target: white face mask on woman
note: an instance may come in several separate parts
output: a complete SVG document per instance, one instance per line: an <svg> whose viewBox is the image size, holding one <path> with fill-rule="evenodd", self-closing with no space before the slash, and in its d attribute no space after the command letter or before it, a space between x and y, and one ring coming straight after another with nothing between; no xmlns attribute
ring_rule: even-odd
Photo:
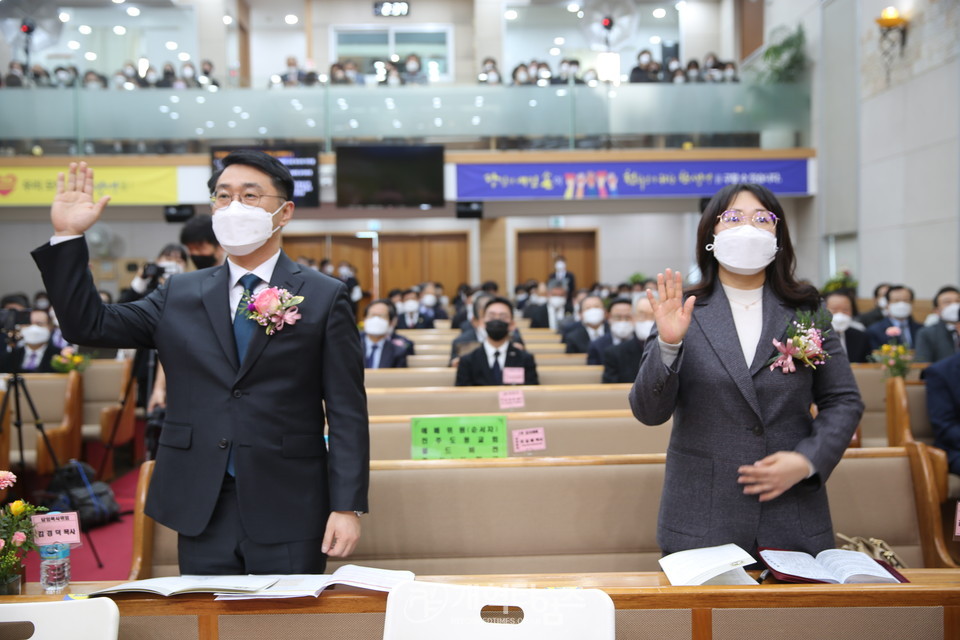
<svg viewBox="0 0 960 640"><path fill-rule="evenodd" d="M713 243L706 246L706 251L713 251L715 257L720 264L730 272L742 275L753 275L762 271L774 260L778 249L775 235L757 228L751 225L744 225L736 227L725 229L715 235Z"/></svg>
<svg viewBox="0 0 960 640"><path fill-rule="evenodd" d="M270 213L260 207L248 207L235 200L226 208L217 209L212 219L213 230L219 243L230 256L244 256L249 254L263 246L280 226L273 227L272 219L284 206L279 207L276 211Z"/></svg>

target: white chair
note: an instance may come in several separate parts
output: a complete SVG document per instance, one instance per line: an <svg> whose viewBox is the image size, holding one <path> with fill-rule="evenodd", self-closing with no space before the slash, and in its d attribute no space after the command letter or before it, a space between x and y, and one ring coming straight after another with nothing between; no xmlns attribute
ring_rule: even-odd
<svg viewBox="0 0 960 640"><path fill-rule="evenodd" d="M450 640L486 640L504 638L515 640L535 639L566 640L613 640L615 636L615 613L613 601L605 592L597 589L546 589L489 587L412 581L393 588L387 599L384 640Z"/></svg>
<svg viewBox="0 0 960 640"><path fill-rule="evenodd" d="M66 600L43 602L6 603L0 606L0 630L9 623L28 622L33 624L34 632L31 637L36 639L57 638L69 638L73 640L114 640L118 639L119 623L119 611L115 602L109 598L99 597L86 600Z"/></svg>

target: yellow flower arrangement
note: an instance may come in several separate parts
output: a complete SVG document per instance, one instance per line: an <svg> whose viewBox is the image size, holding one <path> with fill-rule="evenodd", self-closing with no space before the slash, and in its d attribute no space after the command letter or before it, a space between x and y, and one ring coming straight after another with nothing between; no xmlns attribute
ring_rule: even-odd
<svg viewBox="0 0 960 640"><path fill-rule="evenodd" d="M51 365L54 370L61 373L67 373L71 371L76 370L81 372L85 370L89 364L89 359L85 356L76 353L72 347L64 347L60 353L51 358Z"/></svg>

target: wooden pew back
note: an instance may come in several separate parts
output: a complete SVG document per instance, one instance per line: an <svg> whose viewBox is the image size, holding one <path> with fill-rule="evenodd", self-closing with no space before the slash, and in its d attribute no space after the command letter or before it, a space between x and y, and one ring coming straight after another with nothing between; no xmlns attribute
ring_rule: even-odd
<svg viewBox="0 0 960 640"><path fill-rule="evenodd" d="M578 410L629 409L627 395L631 385L624 384L515 386L511 387L439 387L367 388L368 411L370 415L483 414L505 413L500 409L499 392L506 390L523 392L524 404L523 411L567 411Z"/></svg>
<svg viewBox="0 0 960 640"><path fill-rule="evenodd" d="M426 367L422 368L394 369L365 369L365 381L366 388L427 387L454 386L456 378L456 369L451 367ZM603 367L595 365L565 366L555 366L550 365L537 367L540 383L544 385L573 384L598 384L602 382Z"/></svg>

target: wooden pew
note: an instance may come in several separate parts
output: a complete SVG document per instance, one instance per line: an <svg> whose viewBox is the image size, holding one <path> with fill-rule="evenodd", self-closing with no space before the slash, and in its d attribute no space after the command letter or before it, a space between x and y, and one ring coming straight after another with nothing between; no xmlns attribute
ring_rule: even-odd
<svg viewBox="0 0 960 640"><path fill-rule="evenodd" d="M81 455L82 387L80 373L72 370L69 374L47 373L32 373L22 374L22 378L26 383L26 390L36 409L57 461L62 465L72 458L79 459ZM21 392L20 415L22 426L19 432L23 439L23 461L27 469L41 476L52 474L54 470L54 461L38 430L25 394ZM14 429L10 434L10 463L14 472L19 474L21 462L18 433ZM15 419L12 413L11 424Z"/></svg>
<svg viewBox="0 0 960 640"><path fill-rule="evenodd" d="M84 457L97 470L103 469L103 475L99 480L109 480L113 478L114 447L130 443L134 439L136 399L136 382L131 380L133 360L93 360L82 374L83 384L83 423L81 431L86 451ZM106 462L102 460L103 455L107 457Z"/></svg>
<svg viewBox="0 0 960 640"><path fill-rule="evenodd" d="M524 396L522 411L555 411L578 410L629 409L627 397L631 384L513 386L509 387L430 387L374 388L367 389L368 410L370 415L484 414L497 413L510 413L500 409L499 395L502 390L522 391Z"/></svg>
<svg viewBox="0 0 960 640"><path fill-rule="evenodd" d="M511 413L507 417L507 430L510 456L516 457L666 453L672 421L656 426L647 426L637 421L630 410L593 410L589 411L560 411ZM371 416L370 423L371 459L378 460L407 459L411 458L411 422L413 415ZM546 446L542 450L518 452L514 450L511 431L538 428L543 430Z"/></svg>
<svg viewBox="0 0 960 640"><path fill-rule="evenodd" d="M565 353L566 345L557 341L558 342L538 342L526 344L526 350L534 355L538 358L544 354L561 354ZM418 355L439 355L449 357L451 349L450 342L438 343L423 343L415 341L415 353ZM585 358L586 354L581 354Z"/></svg>
<svg viewBox="0 0 960 640"><path fill-rule="evenodd" d="M586 354L546 353L538 353L535 357L537 363L538 369L542 366L555 366L586 365ZM446 367L449 362L449 349L446 354L440 355L434 354L426 355L422 355L417 351L418 355L412 356L408 356L407 360L409 368L431 367Z"/></svg>
<svg viewBox="0 0 960 640"><path fill-rule="evenodd" d="M398 330L397 333L406 338L411 340L418 346L428 344L445 344L449 347L453 340L460 335L460 331L448 331L440 332L433 330ZM535 330L528 330L522 333L524 343L528 344L557 343L561 341L561 336L554 332L535 332Z"/></svg>
<svg viewBox="0 0 960 640"><path fill-rule="evenodd" d="M456 376L456 369L451 367L425 367L423 368L393 369L365 369L365 381L366 388L416 387L421 386L454 386ZM569 384L596 384L601 383L603 370L602 366L591 365L567 366L547 365L549 366L537 366L540 383L546 385Z"/></svg>

